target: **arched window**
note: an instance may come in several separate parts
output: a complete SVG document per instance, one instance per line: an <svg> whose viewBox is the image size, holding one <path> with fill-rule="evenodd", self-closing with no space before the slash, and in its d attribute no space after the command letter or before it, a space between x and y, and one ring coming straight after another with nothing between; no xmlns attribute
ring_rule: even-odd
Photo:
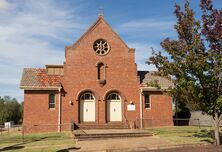
<svg viewBox="0 0 222 152"><path fill-rule="evenodd" d="M54 108L55 108L55 94L49 94L49 109Z"/></svg>
<svg viewBox="0 0 222 152"><path fill-rule="evenodd" d="M98 70L97 76L98 80L105 80L105 65L103 63L99 63L97 66L97 70Z"/></svg>
<svg viewBox="0 0 222 152"><path fill-rule="evenodd" d="M115 93L112 93L108 95L107 99L110 100L120 100L120 98L119 94Z"/></svg>
<svg viewBox="0 0 222 152"><path fill-rule="evenodd" d="M90 100L94 101L95 99L95 97L91 94L93 93L87 92L83 94L82 94L80 98L80 100Z"/></svg>

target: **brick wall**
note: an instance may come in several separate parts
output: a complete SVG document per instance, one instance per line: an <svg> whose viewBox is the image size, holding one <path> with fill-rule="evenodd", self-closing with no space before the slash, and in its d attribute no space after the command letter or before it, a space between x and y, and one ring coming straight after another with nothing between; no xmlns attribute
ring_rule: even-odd
<svg viewBox="0 0 222 152"><path fill-rule="evenodd" d="M150 96L151 107L149 108L145 108L144 99L144 95L143 98L143 117L144 127L152 127L167 126L171 126L173 125L172 114L172 97L167 95L166 93L160 92L144 92L144 94L149 94Z"/></svg>
<svg viewBox="0 0 222 152"><path fill-rule="evenodd" d="M64 91L63 95L61 98L61 118L62 124L68 124L71 122L79 123L79 96L86 91L90 91L95 95L96 113L96 120L95 124L104 124L107 122L106 117L106 96L113 91L117 92L121 95L123 122L135 123L136 119L140 116L139 108L140 109L139 100L140 86L137 74L137 68L135 62L135 54L134 49L130 49L126 45L101 17L94 26L73 46L66 47L65 52L64 76L62 76L61 80ZM53 126L58 124L58 91L25 91L24 101L24 126L30 126L26 128L26 132L34 132L57 131L57 127ZM172 108L171 97L161 94L157 92L151 95L152 101L151 109L148 110L143 107L143 114L144 118L171 118L172 120ZM98 56L93 49L93 44L96 40L101 38L107 41L111 47L110 52L104 56ZM105 64L106 76L106 84L101 86L97 78L97 65L100 61ZM56 93L56 109L48 109L48 96L51 92ZM170 119L165 122L162 121L156 122L156 126L167 125L173 125ZM127 106L131 101L135 104L136 110L134 111L127 111ZM48 124L53 125L47 129L44 127L39 127L44 124ZM68 126L62 128L62 130L69 130ZM71 100L73 104L69 104Z"/></svg>
<svg viewBox="0 0 222 152"><path fill-rule="evenodd" d="M108 26L102 18L96 25L74 46L66 47L66 63L64 67L64 76L62 79L62 83L66 94L63 100L63 106L62 119L63 123L67 123L72 119L77 123L79 119L78 111L79 103L78 98L81 93L88 90L93 92L96 98L96 123L106 123L106 98L107 94L113 91L117 90L120 95L122 100L123 112L126 116L126 119L130 121L134 121L137 116L139 116L139 83L137 77L137 72L134 57L134 51L128 48L125 44L119 37L116 33L113 32L109 25ZM93 48L93 44L96 40L101 38L106 40L111 47L110 51L107 55L103 56L99 56L94 52ZM106 84L103 86L100 85L97 79L97 69L96 65L100 62L104 63L106 67ZM135 102L136 108L136 112L127 112L126 105L131 101ZM73 106L69 104L70 99L74 101L74 105Z"/></svg>

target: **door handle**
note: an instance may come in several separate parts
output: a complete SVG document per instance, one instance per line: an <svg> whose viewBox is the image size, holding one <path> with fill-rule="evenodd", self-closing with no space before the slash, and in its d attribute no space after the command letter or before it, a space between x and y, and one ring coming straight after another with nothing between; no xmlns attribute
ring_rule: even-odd
<svg viewBox="0 0 222 152"><path fill-rule="evenodd" d="M88 109L86 107L86 112L88 112Z"/></svg>
<svg viewBox="0 0 222 152"><path fill-rule="evenodd" d="M114 113L116 111L115 107L114 109Z"/></svg>

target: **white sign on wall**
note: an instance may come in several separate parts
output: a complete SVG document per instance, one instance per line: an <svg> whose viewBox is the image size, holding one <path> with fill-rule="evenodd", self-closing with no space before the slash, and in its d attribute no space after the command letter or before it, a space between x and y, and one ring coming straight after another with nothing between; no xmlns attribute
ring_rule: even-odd
<svg viewBox="0 0 222 152"><path fill-rule="evenodd" d="M131 104L130 104L128 105L127 106L127 110L130 111L135 111L135 105Z"/></svg>

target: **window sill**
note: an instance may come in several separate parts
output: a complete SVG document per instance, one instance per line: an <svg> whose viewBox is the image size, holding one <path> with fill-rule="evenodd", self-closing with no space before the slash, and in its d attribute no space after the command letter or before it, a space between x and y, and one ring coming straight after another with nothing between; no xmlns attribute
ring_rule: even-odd
<svg viewBox="0 0 222 152"><path fill-rule="evenodd" d="M55 108L48 108L48 110L55 110Z"/></svg>
<svg viewBox="0 0 222 152"><path fill-rule="evenodd" d="M151 110L151 108L144 108L147 110Z"/></svg>

